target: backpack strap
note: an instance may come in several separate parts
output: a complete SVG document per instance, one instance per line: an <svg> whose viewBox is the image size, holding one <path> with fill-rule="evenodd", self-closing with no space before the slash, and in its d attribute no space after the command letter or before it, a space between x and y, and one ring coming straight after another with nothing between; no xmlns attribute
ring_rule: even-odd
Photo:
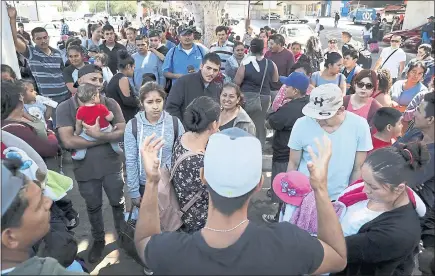
<svg viewBox="0 0 435 276"><path fill-rule="evenodd" d="M137 122L137 118L135 117L131 119L132 127L132 133L135 139L137 140L137 126L138 128Z"/></svg>
<svg viewBox="0 0 435 276"><path fill-rule="evenodd" d="M172 116L173 123L174 133L174 145L175 143L175 142L179 135L179 131L178 118L176 116Z"/></svg>

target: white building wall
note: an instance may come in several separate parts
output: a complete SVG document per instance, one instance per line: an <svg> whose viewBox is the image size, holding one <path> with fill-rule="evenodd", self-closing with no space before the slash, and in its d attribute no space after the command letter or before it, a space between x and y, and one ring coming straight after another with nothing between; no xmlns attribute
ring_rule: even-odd
<svg viewBox="0 0 435 276"><path fill-rule="evenodd" d="M427 18L434 15L434 1L408 1L405 13L405 16L402 29L406 30L407 29L411 29L422 25L427 22Z"/></svg>
<svg viewBox="0 0 435 276"><path fill-rule="evenodd" d="M338 12L340 14L342 2L340 1L331 1L330 12L330 16L333 17L335 16L335 12Z"/></svg>
<svg viewBox="0 0 435 276"><path fill-rule="evenodd" d="M6 2L2 1L1 4L2 5L1 10L2 15L1 22L1 37L2 41L1 54L1 64L6 64L10 66L14 70L16 74L18 79L21 79L21 77L15 50L15 47L13 42L12 35L9 18L7 11Z"/></svg>

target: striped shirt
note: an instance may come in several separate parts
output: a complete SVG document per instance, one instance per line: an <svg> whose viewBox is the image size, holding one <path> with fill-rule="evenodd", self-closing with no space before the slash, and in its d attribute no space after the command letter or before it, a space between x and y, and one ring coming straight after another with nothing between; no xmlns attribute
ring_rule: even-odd
<svg viewBox="0 0 435 276"><path fill-rule="evenodd" d="M225 65L227 60L233 55L233 51L234 43L231 42L227 40L222 46L219 46L218 42L215 43L211 45L210 50L210 52L214 52L218 54L221 60L221 72L224 73L225 73Z"/></svg>
<svg viewBox="0 0 435 276"><path fill-rule="evenodd" d="M63 70L64 66L61 53L57 50L50 47L51 52L50 56L41 51L38 47L28 46L26 52L24 55L29 60L29 66L39 91L42 95L51 98L56 98L61 96L65 96L70 92L66 86L63 76Z"/></svg>

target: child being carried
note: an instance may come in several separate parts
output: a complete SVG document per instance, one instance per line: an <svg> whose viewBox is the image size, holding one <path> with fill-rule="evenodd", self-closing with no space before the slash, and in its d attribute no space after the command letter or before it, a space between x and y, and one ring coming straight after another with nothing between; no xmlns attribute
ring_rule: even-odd
<svg viewBox="0 0 435 276"><path fill-rule="evenodd" d="M75 134L89 141L96 141L96 139L87 135L83 130L83 123L90 125L95 125L97 118L99 118L99 124L102 132L110 132L114 129L109 122L113 120L114 116L112 112L108 110L106 106L100 103L100 94L97 86L89 84L83 84L78 87L77 96L83 105L78 108L76 116ZM73 151L72 155L72 159L77 160L81 160L85 158L86 153L86 149L81 149ZM111 143L112 149L119 154L123 152L117 143Z"/></svg>

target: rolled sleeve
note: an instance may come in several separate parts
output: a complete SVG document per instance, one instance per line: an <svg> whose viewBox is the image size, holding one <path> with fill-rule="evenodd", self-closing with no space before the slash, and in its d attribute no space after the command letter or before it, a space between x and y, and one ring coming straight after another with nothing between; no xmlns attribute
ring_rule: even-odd
<svg viewBox="0 0 435 276"><path fill-rule="evenodd" d="M174 54L175 48L171 48L173 49L170 49L165 57L165 59L162 66L162 72L173 72L173 66L172 64L173 58L172 58Z"/></svg>

